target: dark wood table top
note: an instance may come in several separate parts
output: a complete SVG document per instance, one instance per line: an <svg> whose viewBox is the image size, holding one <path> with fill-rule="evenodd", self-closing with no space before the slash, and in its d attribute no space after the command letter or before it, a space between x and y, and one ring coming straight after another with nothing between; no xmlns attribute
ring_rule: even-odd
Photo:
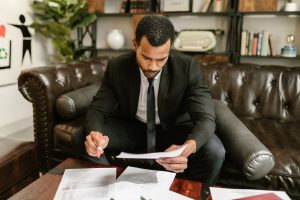
<svg viewBox="0 0 300 200"><path fill-rule="evenodd" d="M114 166L103 165L86 161L74 159L72 158L68 158L63 162L32 183L9 199L23 199L21 200L29 199L36 200L40 199L42 200L49 199L53 199L62 178L63 173L65 169L86 168L95 168L112 167L116 167ZM200 192L202 187L202 183L198 182L180 179L175 178L171 186L170 190L194 199L200 199ZM123 169L117 167L117 175L120 175L122 173Z"/></svg>

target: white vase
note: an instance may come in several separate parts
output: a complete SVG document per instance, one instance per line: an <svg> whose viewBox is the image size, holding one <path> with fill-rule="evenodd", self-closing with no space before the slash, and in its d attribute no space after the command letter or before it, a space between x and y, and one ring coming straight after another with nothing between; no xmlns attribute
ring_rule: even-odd
<svg viewBox="0 0 300 200"><path fill-rule="evenodd" d="M107 38L107 42L110 48L117 50L118 49L122 48L124 45L125 40L124 35L123 35L121 30L117 29L113 29L108 33Z"/></svg>

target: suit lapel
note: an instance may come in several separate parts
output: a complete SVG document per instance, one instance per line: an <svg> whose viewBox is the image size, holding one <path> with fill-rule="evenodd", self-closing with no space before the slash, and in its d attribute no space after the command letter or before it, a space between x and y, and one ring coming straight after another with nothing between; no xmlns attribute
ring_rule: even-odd
<svg viewBox="0 0 300 200"><path fill-rule="evenodd" d="M165 64L167 65L163 67L161 76L159 88L158 95L158 113L161 121L162 121L164 116L163 115L165 107L166 99L168 94L169 82L170 80L168 68L168 63Z"/></svg>
<svg viewBox="0 0 300 200"><path fill-rule="evenodd" d="M131 64L132 67L131 68L129 74L130 78L129 79L129 85L130 101L129 100L130 106L130 116L135 116L137 109L139 96L140 86L140 75L139 68L135 60L133 59L134 60Z"/></svg>

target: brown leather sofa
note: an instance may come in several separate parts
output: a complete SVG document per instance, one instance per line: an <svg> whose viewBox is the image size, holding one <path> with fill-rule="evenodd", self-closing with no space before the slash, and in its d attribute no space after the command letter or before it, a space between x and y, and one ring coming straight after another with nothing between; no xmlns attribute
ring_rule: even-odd
<svg viewBox="0 0 300 200"><path fill-rule="evenodd" d="M203 65L202 69L211 91L214 100L217 119L217 132L226 148L226 160L223 167L218 184L225 187L266 189L271 190L284 190L293 198L300 198L300 113L300 68L294 68L274 66L260 66L252 64L241 64L233 65L225 63L215 64ZM101 83L106 67L108 57L103 57L92 60L60 65L27 69L22 72L18 81L19 90L25 98L33 104L34 128L34 137L38 147L41 166L41 171L45 172L64 159L72 156L71 135L84 130L82 126L85 111L93 95ZM122 163L111 155L110 160L115 164Z"/></svg>

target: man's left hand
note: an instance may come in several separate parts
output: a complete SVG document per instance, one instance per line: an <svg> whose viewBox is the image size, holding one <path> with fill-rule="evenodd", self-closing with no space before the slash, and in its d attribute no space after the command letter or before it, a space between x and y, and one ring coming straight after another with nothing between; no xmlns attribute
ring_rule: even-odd
<svg viewBox="0 0 300 200"><path fill-rule="evenodd" d="M176 173L182 173L188 166L188 156L196 151L196 142L193 140L188 140L182 145L172 145L167 149L164 151L172 151L177 149L185 145L186 145L186 147L184 151L178 156L177 157L165 158L160 158L156 160L159 164L163 166L166 170L175 172Z"/></svg>

